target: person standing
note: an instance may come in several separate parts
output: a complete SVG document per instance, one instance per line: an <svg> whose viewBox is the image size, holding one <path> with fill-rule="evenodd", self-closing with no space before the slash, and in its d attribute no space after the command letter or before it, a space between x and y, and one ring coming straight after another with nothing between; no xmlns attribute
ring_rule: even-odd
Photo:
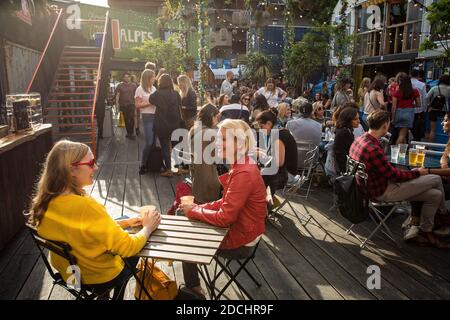
<svg viewBox="0 0 450 320"><path fill-rule="evenodd" d="M352 98L349 95L349 91L351 88L353 83L351 79L347 78L345 78L340 81L340 83L336 85L337 92L336 92L331 103L331 110L335 110L338 106L342 106L346 103L348 102L352 102Z"/></svg>
<svg viewBox="0 0 450 320"><path fill-rule="evenodd" d="M264 87L260 88L259 90L255 92L254 96L255 98L259 95L263 95L266 99L268 104L269 104L269 107L276 107L278 104L279 100L283 100L285 99L287 95L285 91L280 88L276 87L275 82L272 78L269 78L266 82Z"/></svg>
<svg viewBox="0 0 450 320"><path fill-rule="evenodd" d="M181 128L181 97L174 89L171 77L167 74L162 74L158 82L158 88L149 98L149 102L156 107L155 118L155 132L160 142L162 151L165 170L160 176L169 177L173 176L173 173L171 169L171 156L170 152L171 136L174 130Z"/></svg>
<svg viewBox="0 0 450 320"><path fill-rule="evenodd" d="M236 84L232 83L234 75L232 71L230 70L226 72L226 78L222 83L220 91L220 94L224 94L228 96L230 99L233 94L233 90L235 85Z"/></svg>
<svg viewBox="0 0 450 320"><path fill-rule="evenodd" d="M126 137L129 138L133 138L134 136L135 105L134 96L137 88L135 84L130 81L130 75L127 71L123 75L123 80L117 87L115 93L115 99L119 106L119 110L123 112L127 134Z"/></svg>
<svg viewBox="0 0 450 320"><path fill-rule="evenodd" d="M429 101L429 109L430 127L430 131L428 137L428 141L433 142L435 139L437 117L444 115L445 111L449 111L450 105L449 101L450 97L450 75L442 75L439 80L439 84L435 87L431 88L427 95L427 101Z"/></svg>
<svg viewBox="0 0 450 320"><path fill-rule="evenodd" d="M415 141L419 141L425 137L425 115L427 103L427 97L426 84L418 79L420 74L420 71L414 68L411 72L411 81L413 89L417 89L420 95L420 106L416 106L414 110L414 121L412 131L413 136Z"/></svg>
<svg viewBox="0 0 450 320"><path fill-rule="evenodd" d="M194 123L195 118L197 114L197 96L192 86L191 81L187 75L181 75L177 78L177 82L180 90L181 100L181 116L187 130L190 130Z"/></svg>
<svg viewBox="0 0 450 320"><path fill-rule="evenodd" d="M149 69L146 69L142 72L140 85L137 89L135 93L135 101L136 109L139 110L142 115L144 130L145 144L142 156L141 166L139 172L141 174L145 174L147 171L147 166L149 154L152 146L154 142L154 123L155 117L156 107L148 102L150 95L156 91L156 89L153 85L155 78L155 72Z"/></svg>
<svg viewBox="0 0 450 320"><path fill-rule="evenodd" d="M413 128L414 116L414 107L419 108L420 106L420 95L417 89L412 88L411 78L405 73L400 73L397 77L399 86L397 91L393 94L392 117L395 128L399 128L398 136L396 144L402 144L407 143L408 130Z"/></svg>

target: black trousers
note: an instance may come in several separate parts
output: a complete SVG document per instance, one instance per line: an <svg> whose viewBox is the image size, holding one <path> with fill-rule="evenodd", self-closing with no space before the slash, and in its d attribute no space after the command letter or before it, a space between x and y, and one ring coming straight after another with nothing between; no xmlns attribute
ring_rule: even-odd
<svg viewBox="0 0 450 320"><path fill-rule="evenodd" d="M135 106L134 104L132 105L128 105L120 106L120 111L122 111L123 112L126 130L128 135L133 135L134 133L134 120L135 110Z"/></svg>
<svg viewBox="0 0 450 320"><path fill-rule="evenodd" d="M200 286L200 279L197 268L196 264L182 262L182 266L183 270L183 275L186 287L191 288L195 287ZM217 253L218 255L227 259L234 259L238 260L243 259L250 257L254 249L254 246L249 247L247 246L243 246L238 248L229 250L219 249Z"/></svg>
<svg viewBox="0 0 450 320"><path fill-rule="evenodd" d="M413 139L416 141L421 141L421 139L425 137L425 130L426 132L425 123L425 114L426 113L422 112L420 113L416 113L414 117L413 127L411 131L413 135Z"/></svg>
<svg viewBox="0 0 450 320"><path fill-rule="evenodd" d="M108 282L99 284L83 285L83 289L84 288L95 293L99 294L110 293L106 291L114 288L113 300L123 300L126 284L131 277L132 273L127 267L124 267L120 274L115 278ZM125 259L131 267L135 267L138 263L139 257L131 257Z"/></svg>
<svg viewBox="0 0 450 320"><path fill-rule="evenodd" d="M279 169L277 173L273 175L263 175L263 180L266 187L270 185L271 193L272 197L273 197L276 191L284 188L288 180L288 174L286 170Z"/></svg>

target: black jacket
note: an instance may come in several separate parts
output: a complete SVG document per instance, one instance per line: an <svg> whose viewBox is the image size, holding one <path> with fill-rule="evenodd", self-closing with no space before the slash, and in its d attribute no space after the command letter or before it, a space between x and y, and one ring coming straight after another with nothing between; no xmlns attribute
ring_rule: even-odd
<svg viewBox="0 0 450 320"><path fill-rule="evenodd" d="M350 148L354 140L353 130L348 128L340 128L336 129L333 149L334 151L336 167L335 170L339 173L343 173L346 171L346 167L347 157L346 157L349 153Z"/></svg>
<svg viewBox="0 0 450 320"><path fill-rule="evenodd" d="M159 89L149 96L149 101L152 105L156 106L155 121L154 129L156 134L159 138L165 139L170 138L171 134L176 129L181 128L181 97L176 91L167 89Z"/></svg>

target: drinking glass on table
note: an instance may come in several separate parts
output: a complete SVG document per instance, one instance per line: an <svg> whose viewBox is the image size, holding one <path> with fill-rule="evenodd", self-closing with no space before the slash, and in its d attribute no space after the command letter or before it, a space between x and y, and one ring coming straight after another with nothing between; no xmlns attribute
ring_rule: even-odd
<svg viewBox="0 0 450 320"><path fill-rule="evenodd" d="M400 144L398 145L399 147L399 158L404 158L402 159L406 158L406 153L408 148L408 144Z"/></svg>
<svg viewBox="0 0 450 320"><path fill-rule="evenodd" d="M424 166L425 156L425 146L423 145L418 145L416 146L417 152L417 165Z"/></svg>
<svg viewBox="0 0 450 320"><path fill-rule="evenodd" d="M392 145L391 148L391 159L393 160L397 160L399 156L400 148L398 145Z"/></svg>
<svg viewBox="0 0 450 320"><path fill-rule="evenodd" d="M416 149L410 149L409 152L409 165L412 166L416 166L417 162L417 157L418 153Z"/></svg>

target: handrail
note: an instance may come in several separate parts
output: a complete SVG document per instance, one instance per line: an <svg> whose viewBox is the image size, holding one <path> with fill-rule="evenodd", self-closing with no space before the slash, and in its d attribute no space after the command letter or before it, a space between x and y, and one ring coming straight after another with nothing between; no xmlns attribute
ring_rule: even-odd
<svg viewBox="0 0 450 320"><path fill-rule="evenodd" d="M95 91L94 96L91 113L92 140L92 151L95 156L96 154L96 150L95 127L95 111L97 100L100 83L102 79L102 69L105 51L105 45L107 36L107 32L109 20L109 11L107 11L106 14L104 29L103 34L102 43L100 53L99 65L97 71L97 75Z"/></svg>
<svg viewBox="0 0 450 320"><path fill-rule="evenodd" d="M36 67L33 75L31 81L30 81L25 93L29 94L33 83L41 66L45 56L48 48L53 38L56 29L59 23L63 11L64 10L60 9L56 20L52 30L50 36L42 53L39 60L37 67Z"/></svg>

